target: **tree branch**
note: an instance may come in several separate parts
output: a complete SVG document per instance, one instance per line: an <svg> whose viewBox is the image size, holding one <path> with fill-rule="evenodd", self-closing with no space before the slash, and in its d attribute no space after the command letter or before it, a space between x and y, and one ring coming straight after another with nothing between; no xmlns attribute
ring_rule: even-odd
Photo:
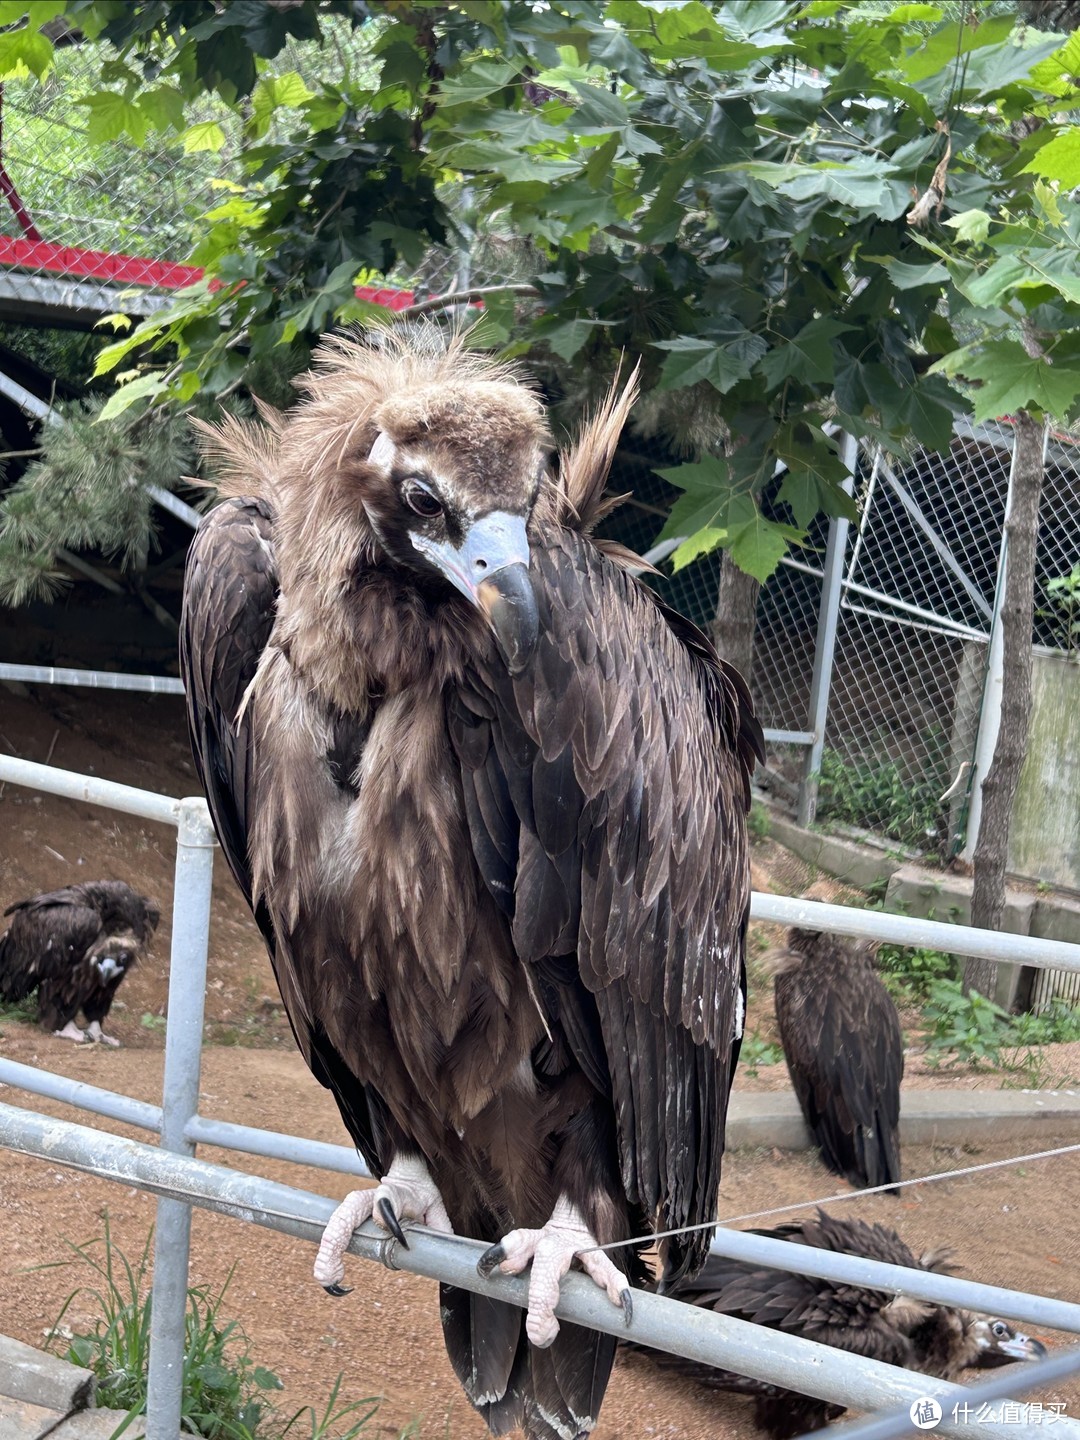
<svg viewBox="0 0 1080 1440"><path fill-rule="evenodd" d="M526 283L504 284L474 288L449 293L418 302L394 313L396 320L407 319L446 308L459 303L471 303L495 294L512 294L535 297L540 293L536 286Z"/></svg>

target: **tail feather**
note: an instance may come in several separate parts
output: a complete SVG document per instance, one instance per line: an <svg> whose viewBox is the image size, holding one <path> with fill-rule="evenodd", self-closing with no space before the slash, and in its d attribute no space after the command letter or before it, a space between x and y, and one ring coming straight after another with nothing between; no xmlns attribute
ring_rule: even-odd
<svg viewBox="0 0 1080 1440"><path fill-rule="evenodd" d="M526 1336L522 1309L450 1286L441 1286L441 1314L449 1359L470 1401L483 1416L493 1435L502 1436L520 1427L528 1440L584 1440L594 1427L613 1364L617 1343L614 1337L564 1323L553 1345L543 1350L532 1346Z"/></svg>

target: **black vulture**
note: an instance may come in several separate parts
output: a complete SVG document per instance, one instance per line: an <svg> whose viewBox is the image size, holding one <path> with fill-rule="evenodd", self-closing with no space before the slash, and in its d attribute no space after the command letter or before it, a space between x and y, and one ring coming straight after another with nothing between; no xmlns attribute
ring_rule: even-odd
<svg viewBox="0 0 1080 1440"><path fill-rule="evenodd" d="M696 1278L682 1277L659 1287L669 1296L857 1354L952 1381L966 1368L987 1368L1046 1356L1043 1343L1018 1332L1003 1320L929 1302L750 1264L712 1254ZM819 1209L815 1218L750 1233L907 1267L949 1273L951 1251L942 1248L916 1257L895 1230L880 1225L830 1216ZM785 1440L821 1429L844 1412L844 1407L706 1365L649 1351L661 1366L675 1368L712 1387L754 1395L756 1421L775 1440Z"/></svg>
<svg viewBox="0 0 1080 1440"><path fill-rule="evenodd" d="M901 1179L899 1130L901 1082L904 1068L903 1039L896 1007L876 972L874 944L793 927L788 933L786 948L764 958L774 977L774 998L781 1043L800 1107L828 1168L858 1187L891 1186Z"/></svg>
<svg viewBox="0 0 1080 1440"><path fill-rule="evenodd" d="M107 880L77 884L11 904L3 914L12 917L8 928L0 937L0 998L11 1004L37 991L38 1023L60 1036L80 1042L88 1038L115 1046L120 1043L101 1029L122 979L143 952L160 920L159 908L122 881ZM89 1023L85 1032L74 1022L80 1008Z"/></svg>
<svg viewBox="0 0 1080 1440"><path fill-rule="evenodd" d="M629 1319L638 1261L590 1249L648 1231L708 1223L715 1215L728 1090L744 1014L743 964L749 897L745 812L761 733L745 686L694 626L667 609L633 573L637 557L590 534L633 391L613 392L555 473L543 404L516 375L452 341L448 351L388 336L324 341L295 408L247 426L227 418L209 441L230 499L204 520L189 555L181 647L195 755L224 852L264 934L297 1042L381 1185L350 1196L327 1227L315 1274L332 1293L341 1293L342 1254L354 1227L371 1215L397 1236L405 1220L490 1241L481 1272L531 1270L529 1313L444 1286L440 1305L448 1353L469 1397L497 1435L521 1425L533 1440L570 1440L593 1428L615 1352L613 1339L555 1321L559 1280L575 1257ZM695 1271L707 1252L708 1230L673 1239L664 1249L675 1274Z"/></svg>

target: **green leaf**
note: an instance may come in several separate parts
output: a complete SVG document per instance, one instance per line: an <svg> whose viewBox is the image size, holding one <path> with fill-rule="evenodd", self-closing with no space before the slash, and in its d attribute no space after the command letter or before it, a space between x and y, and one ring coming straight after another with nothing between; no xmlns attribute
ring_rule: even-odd
<svg viewBox="0 0 1080 1440"><path fill-rule="evenodd" d="M185 154L207 151L217 153L225 146L226 138L223 128L214 120L194 123L183 134L183 149Z"/></svg>
<svg viewBox="0 0 1080 1440"><path fill-rule="evenodd" d="M1046 182L1040 179L1035 182L1034 191L1038 205L1044 217L1052 225L1062 227L1065 223L1065 215L1061 207L1058 193Z"/></svg>
<svg viewBox="0 0 1080 1440"><path fill-rule="evenodd" d="M503 89L515 79L518 73L517 66L508 61L492 59L479 59L457 74L449 76L440 83L438 98L439 110L446 110L453 107L476 104Z"/></svg>
<svg viewBox="0 0 1080 1440"><path fill-rule="evenodd" d="M184 100L179 90L169 85L160 85L139 96L138 104L145 117L149 127L161 131L171 128L178 131L183 128L184 118Z"/></svg>
<svg viewBox="0 0 1080 1440"><path fill-rule="evenodd" d="M860 173L852 167L820 167L800 167L802 174L779 185L779 193L798 201L817 198L830 199L859 211L881 213L886 192L886 179L879 174Z"/></svg>
<svg viewBox="0 0 1080 1440"><path fill-rule="evenodd" d="M765 349L765 340L746 332L742 343L725 346L703 337L681 336L670 340L653 342L655 347L670 352L664 364L658 388L664 390L681 388L706 380L722 394L727 393L739 381L750 376L753 363Z"/></svg>
<svg viewBox="0 0 1080 1440"><path fill-rule="evenodd" d="M88 110L87 134L91 142L96 144L116 139L127 132L139 146L144 142L148 128L148 117L139 104L126 100L122 95L109 91L103 91L77 102Z"/></svg>
<svg viewBox="0 0 1080 1440"><path fill-rule="evenodd" d="M723 545L729 539L729 530L713 526L706 526L687 539L673 551L671 557L674 574L678 572L697 559L712 552Z"/></svg>
<svg viewBox="0 0 1080 1440"><path fill-rule="evenodd" d="M794 378L808 384L829 384L834 376L834 356L831 343L833 339L853 328L829 316L822 316L806 324L793 339L779 344L769 351L760 362L760 368L770 388L774 388L788 378Z"/></svg>
<svg viewBox="0 0 1080 1440"><path fill-rule="evenodd" d="M252 1380L259 1389L266 1390L280 1390L284 1388L283 1382L276 1374L265 1367L257 1365L252 1372Z"/></svg>
<svg viewBox="0 0 1080 1440"><path fill-rule="evenodd" d="M791 533L788 528L777 525L755 510L755 518L733 533L729 552L733 561L746 573L764 583L775 570L787 552Z"/></svg>
<svg viewBox="0 0 1080 1440"><path fill-rule="evenodd" d="M889 257L885 257L879 262L886 266L890 278L897 289L902 291L926 285L941 286L948 283L950 276L944 264L934 262L921 265L902 261ZM866 255L865 259L877 259Z"/></svg>
<svg viewBox="0 0 1080 1440"><path fill-rule="evenodd" d="M1068 126L1036 152L1035 156L1024 168L1023 173L1033 173L1050 180L1059 180L1068 190L1080 184L1080 127Z"/></svg>
<svg viewBox="0 0 1080 1440"><path fill-rule="evenodd" d="M1070 416L1080 389L1080 362L1069 365L1053 365L1047 360L1029 356L1018 341L1004 339L989 342L964 358L962 373L969 379L983 381L974 394L976 422L1015 413L1018 409L1036 409L1060 421Z"/></svg>
<svg viewBox="0 0 1080 1440"><path fill-rule="evenodd" d="M0 0L0 26L6 27L16 25L25 15L29 28L39 29L57 16L63 13L67 6L66 0Z"/></svg>
<svg viewBox="0 0 1080 1440"><path fill-rule="evenodd" d="M24 77L31 74L41 79L53 65L54 48L50 40L37 29L28 26L21 29L0 34L0 81Z"/></svg>
<svg viewBox="0 0 1080 1440"><path fill-rule="evenodd" d="M955 282L961 293L975 305L981 308L995 306L1010 298L1016 289L1041 284L1040 277L1027 259L1015 254L1000 255L985 271L967 279L957 278Z"/></svg>
<svg viewBox="0 0 1080 1440"><path fill-rule="evenodd" d="M146 373L115 391L95 418L95 423L101 423L114 418L123 413L136 401L161 394L166 388L164 374L158 370Z"/></svg>
<svg viewBox="0 0 1080 1440"><path fill-rule="evenodd" d="M986 211L979 209L969 209L948 219L943 223L956 230L957 240L964 243L982 243L988 239L991 218Z"/></svg>
<svg viewBox="0 0 1080 1440"><path fill-rule="evenodd" d="M587 319L575 318L560 323L549 329L540 329L538 333L554 352L566 361L570 361L577 353L591 336L600 322Z"/></svg>
<svg viewBox="0 0 1080 1440"><path fill-rule="evenodd" d="M691 536L708 527L727 529L722 514L731 498L731 471L727 460L707 455L703 460L658 470L657 474L684 492L674 505L660 537L665 539Z"/></svg>

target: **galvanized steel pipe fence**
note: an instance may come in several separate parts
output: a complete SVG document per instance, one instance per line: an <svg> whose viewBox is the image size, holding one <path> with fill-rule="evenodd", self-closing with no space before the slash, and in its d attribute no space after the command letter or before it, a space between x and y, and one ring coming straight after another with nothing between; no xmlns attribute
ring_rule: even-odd
<svg viewBox="0 0 1080 1440"><path fill-rule="evenodd" d="M193 1204L316 1242L335 1205L332 1200L194 1159L197 1142L364 1176L366 1171L355 1150L202 1117L197 1112L207 963L214 836L203 798L178 799L13 758L0 757L0 780L172 825L177 835L162 1107L0 1058L0 1082L159 1134L156 1147L7 1105L0 1105L0 1145L157 1194L147 1440L175 1440L179 1432L191 1214ZM953 1405L982 1396L984 1387L966 1389L773 1331L657 1296L638 1297L630 1339L860 1410L879 1411L933 1397L945 1410L940 1433L1010 1437L1018 1433L1013 1423L949 1419ZM1028 1324L1080 1333L1080 1304L815 1250L721 1228L714 1248L737 1258L996 1314ZM754 918L1025 964L1080 971L1080 946L756 894L750 911ZM526 1281L520 1277L480 1278L475 1269L480 1242L416 1230L406 1252L369 1224L356 1233L350 1249L359 1256L525 1305ZM621 1318L591 1281L570 1275L557 1313L567 1320L626 1336ZM1080 1345L1017 1374L1012 1393L1026 1392L1045 1379L1059 1381L1063 1364L1080 1374ZM1080 1440L1080 1422L1057 1420L1061 1440Z"/></svg>

